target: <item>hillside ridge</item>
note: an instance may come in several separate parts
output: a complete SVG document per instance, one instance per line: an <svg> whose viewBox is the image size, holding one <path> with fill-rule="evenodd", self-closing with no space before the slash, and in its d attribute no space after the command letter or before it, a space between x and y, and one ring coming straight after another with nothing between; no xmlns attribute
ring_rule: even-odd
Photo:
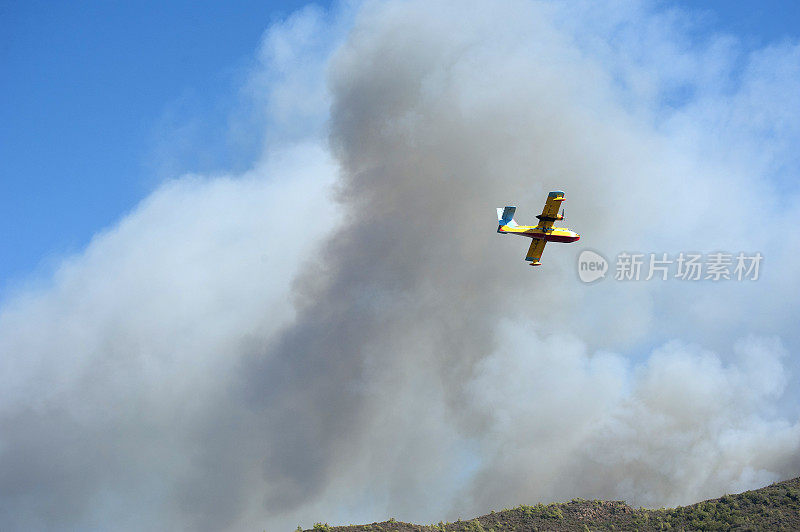
<svg viewBox="0 0 800 532"><path fill-rule="evenodd" d="M326 523L316 523L311 531L340 532L482 532L575 531L582 532L600 530L676 531L705 530L800 530L800 477L753 490L703 501L687 506L668 509L632 508L623 501L610 501L575 499L566 503L537 504L532 506L522 505L515 508L492 512L474 519L428 525L420 525L391 520L362 525L330 526Z"/></svg>

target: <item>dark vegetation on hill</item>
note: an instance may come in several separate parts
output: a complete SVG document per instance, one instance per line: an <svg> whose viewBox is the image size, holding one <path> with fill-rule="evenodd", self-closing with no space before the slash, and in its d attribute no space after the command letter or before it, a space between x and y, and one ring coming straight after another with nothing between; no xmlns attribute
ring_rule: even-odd
<svg viewBox="0 0 800 532"><path fill-rule="evenodd" d="M800 477L755 490L672 509L635 509L620 501L604 501L576 499L569 502L544 505L524 506L491 513L471 520L429 525L418 525L391 520L379 523L333 527L319 522L314 527L314 531L345 532L426 532L573 531L642 531L739 530L800 531Z"/></svg>

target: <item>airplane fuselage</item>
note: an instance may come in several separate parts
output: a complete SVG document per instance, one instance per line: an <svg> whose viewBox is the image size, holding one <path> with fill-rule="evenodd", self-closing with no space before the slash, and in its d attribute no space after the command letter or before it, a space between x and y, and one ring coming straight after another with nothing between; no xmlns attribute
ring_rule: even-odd
<svg viewBox="0 0 800 532"><path fill-rule="evenodd" d="M539 239L552 242L560 242L565 243L574 242L580 239L579 234L566 228L557 227L553 227L549 229L545 229L539 226L515 226L501 225L498 229L498 233L514 234L531 238Z"/></svg>

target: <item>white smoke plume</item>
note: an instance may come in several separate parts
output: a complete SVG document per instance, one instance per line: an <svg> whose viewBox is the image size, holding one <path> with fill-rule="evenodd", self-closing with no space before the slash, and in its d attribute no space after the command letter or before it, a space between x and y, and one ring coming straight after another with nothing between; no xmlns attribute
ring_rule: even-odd
<svg viewBox="0 0 800 532"><path fill-rule="evenodd" d="M798 284L793 262L800 249L796 146L800 136L800 44L788 41L753 50L728 35L699 38L692 14L645 2L567 4L508 0L500 2L378 2L302 11L267 31L260 54L265 63L248 88L261 94L267 143L263 157L244 176L184 176L162 186L114 227L95 237L84 252L65 261L45 287L21 291L0 306L0 521L3 529L288 529L298 524L367 522L392 516L421 523L470 516L518 503L597 497L651 506L674 505L750 488L800 474L800 425L796 403ZM612 258L619 252L760 251L765 259L757 282L616 282L582 285L575 275L575 257L584 244ZM568 192L568 225L583 235L579 244L548 246L543 267L533 272L522 260L527 243L495 234L494 207L517 202L520 221L533 219L549 189Z"/></svg>

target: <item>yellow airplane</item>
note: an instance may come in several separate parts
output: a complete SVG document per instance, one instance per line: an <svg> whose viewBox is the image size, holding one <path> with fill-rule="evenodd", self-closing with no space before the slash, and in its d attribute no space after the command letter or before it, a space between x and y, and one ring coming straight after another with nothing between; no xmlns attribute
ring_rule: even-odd
<svg viewBox="0 0 800 532"><path fill-rule="evenodd" d="M555 221L564 220L564 214L558 214L559 209L565 199L563 191L553 191L549 193L542 215L535 216L540 220L537 226L520 226L513 219L516 207L512 206L497 209L499 223L497 232L504 234L514 234L529 237L532 241L527 253L525 260L531 261L531 266L537 266L541 265L540 259L545 246L548 241L559 242L574 242L580 239L580 235L566 228L553 227Z"/></svg>

